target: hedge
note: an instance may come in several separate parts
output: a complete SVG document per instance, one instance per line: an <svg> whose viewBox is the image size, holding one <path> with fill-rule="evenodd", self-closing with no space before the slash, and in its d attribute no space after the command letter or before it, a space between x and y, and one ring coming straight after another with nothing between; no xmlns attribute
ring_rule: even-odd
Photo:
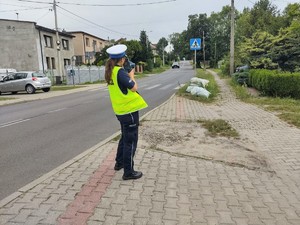
<svg viewBox="0 0 300 225"><path fill-rule="evenodd" d="M261 92L269 96L280 97L290 97L300 99L300 73L281 72L273 70L259 69L251 69L249 75L249 85L255 88Z"/></svg>

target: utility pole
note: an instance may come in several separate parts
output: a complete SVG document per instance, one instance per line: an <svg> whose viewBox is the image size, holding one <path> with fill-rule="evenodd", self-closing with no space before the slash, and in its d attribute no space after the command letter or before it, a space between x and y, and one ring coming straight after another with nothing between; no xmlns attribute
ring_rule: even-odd
<svg viewBox="0 0 300 225"><path fill-rule="evenodd" d="M163 67L165 64L165 58L164 54L165 50L165 47L163 47Z"/></svg>
<svg viewBox="0 0 300 225"><path fill-rule="evenodd" d="M231 28L230 45L230 74L231 76L234 72L234 28L235 22L234 24L235 18L235 13L234 0L231 0Z"/></svg>
<svg viewBox="0 0 300 225"><path fill-rule="evenodd" d="M59 37L58 25L57 20L56 2L56 1L57 0L53 0L53 7L55 19L55 23L56 37L56 41L57 55L58 59L57 66L58 64L58 69L57 71L59 76L62 76L63 75L62 71L61 60L61 55L60 50L61 46L59 45L61 45Z"/></svg>

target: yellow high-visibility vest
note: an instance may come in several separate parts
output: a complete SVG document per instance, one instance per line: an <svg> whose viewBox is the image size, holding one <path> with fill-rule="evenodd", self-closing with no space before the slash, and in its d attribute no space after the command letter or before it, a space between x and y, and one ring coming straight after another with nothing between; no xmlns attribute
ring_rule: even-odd
<svg viewBox="0 0 300 225"><path fill-rule="evenodd" d="M128 89L128 91L126 95L122 92L118 85L117 74L121 67L117 66L116 65L113 69L112 74L112 84L108 85L108 88L112 105L112 107L116 115L122 115L130 113L135 112L144 108L148 107L148 106L144 99L136 92L132 92L132 91Z"/></svg>

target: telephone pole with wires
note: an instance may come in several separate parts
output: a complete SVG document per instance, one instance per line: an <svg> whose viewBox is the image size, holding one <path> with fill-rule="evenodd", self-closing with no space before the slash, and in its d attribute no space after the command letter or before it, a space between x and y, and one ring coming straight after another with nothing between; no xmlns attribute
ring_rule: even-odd
<svg viewBox="0 0 300 225"><path fill-rule="evenodd" d="M59 34L57 18L56 1L57 0L53 0L53 9L55 18L55 22L56 38L56 43L57 53L58 61L57 63L58 67L58 71L57 71L59 76L62 76L63 75L61 63L61 53L60 51L61 47L61 43L59 38Z"/></svg>
<svg viewBox="0 0 300 225"><path fill-rule="evenodd" d="M235 20L235 13L234 0L231 0L231 27L230 44L230 74L231 76L234 72L234 34L235 30L234 32Z"/></svg>

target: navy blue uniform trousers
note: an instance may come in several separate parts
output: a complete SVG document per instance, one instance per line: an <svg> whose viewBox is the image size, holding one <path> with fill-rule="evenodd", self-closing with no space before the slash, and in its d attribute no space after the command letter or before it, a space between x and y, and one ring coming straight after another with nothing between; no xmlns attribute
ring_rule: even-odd
<svg viewBox="0 0 300 225"><path fill-rule="evenodd" d="M128 175L134 171L134 163L133 159L137 147L138 137L139 115L139 111L123 115L116 115L118 120L119 120L121 127L121 137L119 141L116 157L116 163L121 164L124 166L124 175Z"/></svg>

